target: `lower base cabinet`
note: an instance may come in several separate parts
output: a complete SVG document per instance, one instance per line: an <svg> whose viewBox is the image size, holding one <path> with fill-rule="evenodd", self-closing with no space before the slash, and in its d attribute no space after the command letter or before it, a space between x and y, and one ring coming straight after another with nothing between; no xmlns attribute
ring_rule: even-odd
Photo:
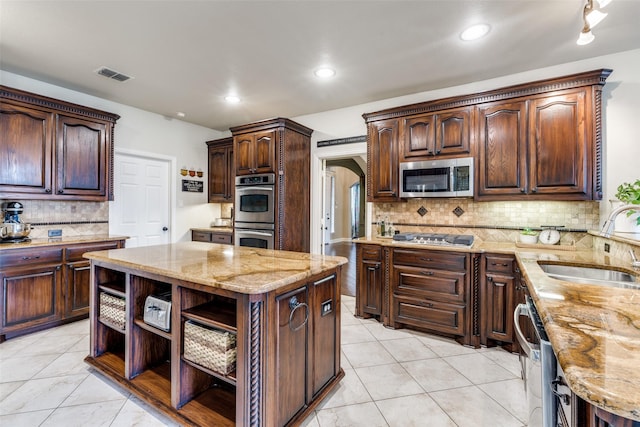
<svg viewBox="0 0 640 427"><path fill-rule="evenodd" d="M0 303L2 309L0 329L0 342L13 337L59 325L63 323L87 317L89 312L89 262L81 257L85 252L112 249L124 246L124 240L112 240L87 243L41 246L31 248L5 249L0 253L0 282L1 286Z"/></svg>

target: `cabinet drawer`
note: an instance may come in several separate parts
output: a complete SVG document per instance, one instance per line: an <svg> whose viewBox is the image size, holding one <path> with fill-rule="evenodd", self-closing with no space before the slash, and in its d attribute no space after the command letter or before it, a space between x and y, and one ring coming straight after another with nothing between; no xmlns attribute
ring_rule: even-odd
<svg viewBox="0 0 640 427"><path fill-rule="evenodd" d="M363 245L361 251L362 249L362 259L364 260L368 260L379 261L381 258L382 251L380 246L372 245Z"/></svg>
<svg viewBox="0 0 640 427"><path fill-rule="evenodd" d="M466 280L466 273L462 272L456 272L410 267L404 267L394 266L394 274L393 289L394 295L407 296L416 298L463 304L466 300L465 284Z"/></svg>
<svg viewBox="0 0 640 427"><path fill-rule="evenodd" d="M409 325L455 335L465 335L464 326L465 306L444 303L433 301L421 301L410 298L394 298L394 322Z"/></svg>
<svg viewBox="0 0 640 427"><path fill-rule="evenodd" d="M227 244L231 244L232 242L232 235L228 233L211 233L211 242L216 243Z"/></svg>
<svg viewBox="0 0 640 427"><path fill-rule="evenodd" d="M468 255L463 253L454 253L420 250L394 249L393 262L395 264L405 265L454 271L466 271Z"/></svg>
<svg viewBox="0 0 640 427"><path fill-rule="evenodd" d="M95 243L78 245L71 246L66 249L66 255L65 257L66 261L79 261L84 260L83 255L85 253L95 251L99 251L112 249L116 249L120 246L118 241L112 241L108 242Z"/></svg>
<svg viewBox="0 0 640 427"><path fill-rule="evenodd" d="M487 272L495 272L513 274L514 268L514 258L506 256L490 255L486 255L485 258L486 262L485 267Z"/></svg>
<svg viewBox="0 0 640 427"><path fill-rule="evenodd" d="M25 265L31 265L35 263L45 263L62 262L62 255L63 249L58 247L59 248L39 249L32 249L34 248L15 250L10 250L0 254L0 268L11 267Z"/></svg>
<svg viewBox="0 0 640 427"><path fill-rule="evenodd" d="M196 241L209 242L211 241L211 233L192 230L192 241Z"/></svg>

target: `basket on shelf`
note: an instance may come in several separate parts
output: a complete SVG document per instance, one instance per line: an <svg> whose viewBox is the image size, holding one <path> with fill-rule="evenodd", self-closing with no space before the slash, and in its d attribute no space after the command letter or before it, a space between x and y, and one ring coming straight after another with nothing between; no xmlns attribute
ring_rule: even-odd
<svg viewBox="0 0 640 427"><path fill-rule="evenodd" d="M187 321L184 325L184 358L190 361L209 369L226 375L235 370L237 353L236 344L236 335L229 332L206 327L191 321Z"/></svg>
<svg viewBox="0 0 640 427"><path fill-rule="evenodd" d="M100 292L100 302L99 317L122 330L125 330L125 299L110 294L105 292Z"/></svg>

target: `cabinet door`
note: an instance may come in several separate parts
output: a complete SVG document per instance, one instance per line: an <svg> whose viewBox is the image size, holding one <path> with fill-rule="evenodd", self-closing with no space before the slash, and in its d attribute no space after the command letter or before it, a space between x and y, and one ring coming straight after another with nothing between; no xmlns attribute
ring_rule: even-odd
<svg viewBox="0 0 640 427"><path fill-rule="evenodd" d="M399 129L398 120L387 120L369 124L368 152L370 153L370 161L367 165L367 172L371 185L367 187L368 195L368 201L398 201L398 149Z"/></svg>
<svg viewBox="0 0 640 427"><path fill-rule="evenodd" d="M437 114L435 124L435 155L460 154L467 154L471 152L470 141L471 117L471 108L464 108L462 109L454 110Z"/></svg>
<svg viewBox="0 0 640 427"><path fill-rule="evenodd" d="M65 265L66 281L65 312L65 318L87 315L89 313L90 297L90 262L86 261L70 263Z"/></svg>
<svg viewBox="0 0 640 427"><path fill-rule="evenodd" d="M311 336L313 343L313 349L309 352L311 357L311 384L312 390L310 396L314 396L323 389L328 382L335 377L339 369L339 356L340 352L338 348L339 325L338 308L339 300L336 294L337 290L336 275L334 274L312 283L312 301L310 314L313 330Z"/></svg>
<svg viewBox="0 0 640 427"><path fill-rule="evenodd" d="M358 279L362 285L358 288L362 291L362 308L363 312L373 315L382 315L382 302L383 286L382 263L378 261L362 260L360 267L360 276Z"/></svg>
<svg viewBox="0 0 640 427"><path fill-rule="evenodd" d="M588 182L591 176L588 172L591 167L591 139L587 136L585 121L585 91L581 91L536 99L530 101L529 112L529 184L531 193L565 196L570 195L584 199L590 197Z"/></svg>
<svg viewBox="0 0 640 427"><path fill-rule="evenodd" d="M526 192L526 169L527 155L526 148L527 128L526 101L518 102L500 102L481 105L478 110L478 153L476 165L478 184L476 191L477 197L490 199L490 196L506 196Z"/></svg>
<svg viewBox="0 0 640 427"><path fill-rule="evenodd" d="M62 306L61 285L61 265L39 267L8 269L0 272L0 283L2 283L2 320L2 333L5 333L35 326L60 319Z"/></svg>
<svg viewBox="0 0 640 427"><path fill-rule="evenodd" d="M408 160L417 157L426 157L434 154L435 140L434 115L430 114L422 116L409 118L403 120L402 128L403 138L403 147L402 158Z"/></svg>
<svg viewBox="0 0 640 427"><path fill-rule="evenodd" d="M228 184L229 174L228 168L229 162L228 158L229 154L229 151L227 147L209 147L208 152L208 169L209 173L208 184L208 203L226 203L230 202L229 197L229 182Z"/></svg>
<svg viewBox="0 0 640 427"><path fill-rule="evenodd" d="M486 274L484 294L484 314L486 322L486 337L488 338L507 343L513 342L513 314L515 307L515 281L513 276L494 274Z"/></svg>
<svg viewBox="0 0 640 427"><path fill-rule="evenodd" d="M277 335L276 339L277 383L275 388L278 395L276 400L277 404L277 420L275 424L280 426L284 425L298 412L305 407L307 400L307 352L309 337L308 323L307 322L309 314L307 286L276 297L276 317L278 321Z"/></svg>
<svg viewBox="0 0 640 427"><path fill-rule="evenodd" d="M227 189L227 194L226 203L235 203L235 177L236 173L235 168L235 160L233 146L227 147L227 166L226 170L227 174L227 178L226 180L228 188Z"/></svg>
<svg viewBox="0 0 640 427"><path fill-rule="evenodd" d="M0 107L0 198L9 197L25 194L47 194L52 192L52 113L10 104L2 103Z"/></svg>
<svg viewBox="0 0 640 427"><path fill-rule="evenodd" d="M275 162L276 138L276 131L266 131L264 132L259 132L255 134L254 163L254 173L269 173L274 172L276 167Z"/></svg>
<svg viewBox="0 0 640 427"><path fill-rule="evenodd" d="M56 138L56 169L57 173L56 190L57 195L75 196L104 201L107 194L108 136L109 127L103 123L59 115L57 123Z"/></svg>
<svg viewBox="0 0 640 427"><path fill-rule="evenodd" d="M247 175L253 173L254 166L253 163L254 153L253 155L254 147L254 139L252 134L247 134L234 137L235 166L236 165L235 171L236 175Z"/></svg>

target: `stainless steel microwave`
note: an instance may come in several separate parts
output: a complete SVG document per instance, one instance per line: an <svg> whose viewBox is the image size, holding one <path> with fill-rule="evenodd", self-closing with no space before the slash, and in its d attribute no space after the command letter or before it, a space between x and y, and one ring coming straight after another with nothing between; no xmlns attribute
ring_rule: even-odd
<svg viewBox="0 0 640 427"><path fill-rule="evenodd" d="M474 183L474 162L472 157L400 163L400 197L410 198L445 197L473 197Z"/></svg>

